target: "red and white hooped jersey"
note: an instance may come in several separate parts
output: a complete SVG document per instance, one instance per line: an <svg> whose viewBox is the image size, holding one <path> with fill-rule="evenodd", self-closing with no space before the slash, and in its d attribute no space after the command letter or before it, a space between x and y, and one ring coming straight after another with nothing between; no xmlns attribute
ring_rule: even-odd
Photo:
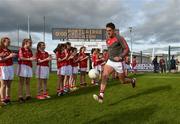
<svg viewBox="0 0 180 124"><path fill-rule="evenodd" d="M66 60L60 61L58 61L59 58L62 59L66 57L67 53L65 52L60 53L60 52L57 51L56 53L57 63L57 67L60 68L63 66L66 66L67 65L67 61Z"/></svg>
<svg viewBox="0 0 180 124"><path fill-rule="evenodd" d="M119 57L120 55L123 59L127 54L128 56L129 50L129 49L128 45L126 41L122 36L116 35L115 37L107 39L106 41L108 49L109 58L111 61L115 61L114 58L115 57ZM122 61L121 59L120 61Z"/></svg>
<svg viewBox="0 0 180 124"><path fill-rule="evenodd" d="M33 54L31 49L20 48L18 52L18 64L22 64L32 67L32 61L25 60L21 60L22 56L24 58L29 58L33 57Z"/></svg>
<svg viewBox="0 0 180 124"><path fill-rule="evenodd" d="M87 68L87 61L88 59L87 58L79 62L79 67L82 68ZM79 53L79 57L82 58L84 58L88 56L84 53Z"/></svg>
<svg viewBox="0 0 180 124"><path fill-rule="evenodd" d="M13 65L13 61L12 58L8 58L10 59L2 60L0 62L0 66L9 66ZM12 52L10 52L12 51L6 48L2 48L1 50L0 48L0 53L2 54L2 58L9 56Z"/></svg>
<svg viewBox="0 0 180 124"><path fill-rule="evenodd" d="M49 57L49 56L48 52L44 51L37 51L36 56L37 61L37 65L42 66L49 66L49 61L47 61L39 63L38 62L39 58L41 60L43 60Z"/></svg>

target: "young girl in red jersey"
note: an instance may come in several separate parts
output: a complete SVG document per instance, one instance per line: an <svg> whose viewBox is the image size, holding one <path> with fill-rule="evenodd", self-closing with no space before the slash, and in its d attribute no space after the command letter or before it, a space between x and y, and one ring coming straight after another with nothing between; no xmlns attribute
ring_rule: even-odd
<svg viewBox="0 0 180 124"><path fill-rule="evenodd" d="M92 68L98 70L98 49L94 49L92 55ZM91 81L91 85L92 83L93 85L97 83L99 81L96 79L92 79Z"/></svg>
<svg viewBox="0 0 180 124"><path fill-rule="evenodd" d="M137 63L136 56L135 55L132 59L131 68L132 66L132 71L135 75L137 71L136 67L137 65Z"/></svg>
<svg viewBox="0 0 180 124"><path fill-rule="evenodd" d="M72 63L72 75L71 79L72 89L75 90L77 89L76 84L77 77L78 71L78 64L79 60L77 52L77 48L73 48L73 53L72 54L73 58Z"/></svg>
<svg viewBox="0 0 180 124"><path fill-rule="evenodd" d="M102 76L102 70L103 72L102 67L103 63L104 65L104 60L102 52L101 54L99 50L98 55L98 60L97 67L98 65L98 70L100 73L100 77L99 77L101 80Z"/></svg>
<svg viewBox="0 0 180 124"><path fill-rule="evenodd" d="M18 54L18 63L17 74L19 77L19 83L18 90L19 102L21 103L25 101L26 100L27 100L31 99L30 92L30 79L32 76L32 61L36 60L35 56L34 58L33 56L32 49L31 51L32 41L29 39L24 39L22 43L22 47L19 49ZM23 94L23 88L25 82L26 88L26 98L24 101Z"/></svg>
<svg viewBox="0 0 180 124"><path fill-rule="evenodd" d="M123 61L125 73L125 77L128 77L128 71L130 68L130 63L129 56L125 56L124 61Z"/></svg>
<svg viewBox="0 0 180 124"><path fill-rule="evenodd" d="M37 97L35 98L39 99L43 99L50 98L49 94L48 96L47 87L47 80L49 77L49 61L53 60L52 59L50 55L49 56L48 52L45 51L45 43L43 42L39 42L37 45L36 60L37 60L36 75L37 79L38 77L38 90ZM42 84L43 86L43 93L42 90Z"/></svg>
<svg viewBox="0 0 180 124"><path fill-rule="evenodd" d="M7 37L5 37L1 39L0 46L0 81L1 83L0 94L2 105L6 105L6 104L10 103L10 95L11 83L14 77L14 73L13 62L12 58L16 56L16 54L11 52L12 51L8 49L8 47L10 44L10 39Z"/></svg>
<svg viewBox="0 0 180 124"><path fill-rule="evenodd" d="M69 78L68 83L68 87L66 88L70 88L68 89L73 90L72 77L73 79L73 71L72 73L73 69L73 60L74 56L73 52L73 48L72 46L69 50L68 64L67 68L68 66L68 75L69 73L68 78Z"/></svg>
<svg viewBox="0 0 180 124"><path fill-rule="evenodd" d="M66 44L58 44L57 48L54 50L55 54L56 54L57 64L57 73L58 77L57 88L57 95L60 96L64 95L64 77L66 73L66 67L67 63L66 60L68 56L67 52L66 51Z"/></svg>
<svg viewBox="0 0 180 124"><path fill-rule="evenodd" d="M87 82L86 84L86 78L87 64L88 57L85 53L86 49L87 48L83 46L83 47L80 48L79 58L79 62L80 74L80 85L82 86L86 86Z"/></svg>
<svg viewBox="0 0 180 124"><path fill-rule="evenodd" d="M66 51L68 56L66 60L67 63L66 68L66 72L64 80L64 92L67 93L70 91L71 86L70 81L70 77L72 77L72 62L73 60L72 49L71 45L68 41L66 44L67 48Z"/></svg>

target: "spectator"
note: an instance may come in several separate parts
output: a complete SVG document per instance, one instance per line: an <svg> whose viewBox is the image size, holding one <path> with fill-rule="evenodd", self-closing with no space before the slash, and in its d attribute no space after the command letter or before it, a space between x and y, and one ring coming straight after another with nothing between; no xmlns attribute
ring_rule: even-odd
<svg viewBox="0 0 180 124"><path fill-rule="evenodd" d="M154 73L158 73L159 67L158 68L159 65L157 59L157 55L153 60L152 62L154 66Z"/></svg>
<svg viewBox="0 0 180 124"><path fill-rule="evenodd" d="M161 71L161 73L166 73L166 66L165 61L162 57L159 62Z"/></svg>
<svg viewBox="0 0 180 124"><path fill-rule="evenodd" d="M176 60L174 59L174 55L173 55L171 60L170 61L170 69L172 73L175 73L176 71Z"/></svg>

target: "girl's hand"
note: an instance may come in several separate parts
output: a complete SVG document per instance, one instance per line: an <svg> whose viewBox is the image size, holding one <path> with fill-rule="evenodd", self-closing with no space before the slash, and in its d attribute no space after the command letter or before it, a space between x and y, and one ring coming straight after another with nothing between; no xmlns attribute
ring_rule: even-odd
<svg viewBox="0 0 180 124"><path fill-rule="evenodd" d="M52 57L50 55L48 58L48 61L51 61L52 59Z"/></svg>
<svg viewBox="0 0 180 124"><path fill-rule="evenodd" d="M71 59L75 57L73 56L72 54L69 58Z"/></svg>
<svg viewBox="0 0 180 124"><path fill-rule="evenodd" d="M82 56L78 58L81 60L84 58Z"/></svg>
<svg viewBox="0 0 180 124"><path fill-rule="evenodd" d="M105 61L105 59L103 58L100 59L103 61Z"/></svg>
<svg viewBox="0 0 180 124"><path fill-rule="evenodd" d="M12 53L8 56L11 58L12 58L18 55L16 53Z"/></svg>
<svg viewBox="0 0 180 124"><path fill-rule="evenodd" d="M33 61L37 59L34 57L29 58L30 61Z"/></svg>

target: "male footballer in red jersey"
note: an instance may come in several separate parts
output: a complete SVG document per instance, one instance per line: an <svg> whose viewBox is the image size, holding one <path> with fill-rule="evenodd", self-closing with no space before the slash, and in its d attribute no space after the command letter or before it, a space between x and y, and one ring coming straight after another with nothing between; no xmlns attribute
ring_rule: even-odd
<svg viewBox="0 0 180 124"><path fill-rule="evenodd" d="M100 90L99 95L94 94L93 97L94 99L100 103L104 102L103 101L104 96L104 92L106 88L108 76L114 71L116 71L120 80L123 84L130 83L131 83L133 88L135 87L136 83L136 79L134 78L126 78L124 72L123 64L122 63L124 58L129 52L129 48L126 41L123 37L116 34L115 31L115 25L112 23L108 23L106 26L107 38L106 42L108 49L109 58L107 62L104 66L104 69L101 83L100 88Z"/></svg>

